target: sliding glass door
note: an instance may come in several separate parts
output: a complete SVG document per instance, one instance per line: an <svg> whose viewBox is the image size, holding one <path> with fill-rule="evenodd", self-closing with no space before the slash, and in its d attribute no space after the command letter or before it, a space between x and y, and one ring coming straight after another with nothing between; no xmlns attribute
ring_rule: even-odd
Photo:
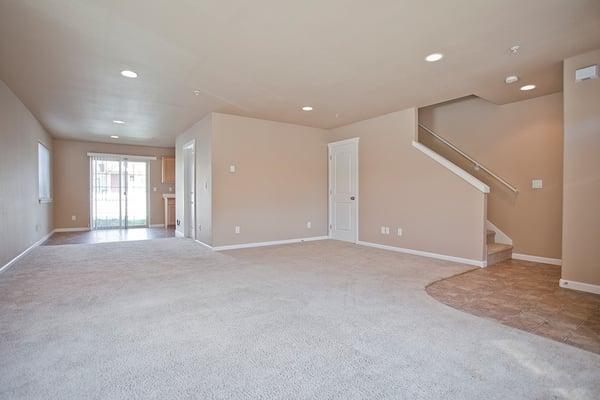
<svg viewBox="0 0 600 400"><path fill-rule="evenodd" d="M126 159L118 159L107 157L99 157L95 156L90 159L91 177L91 221L93 229L127 228L148 226L148 161L130 161Z"/></svg>

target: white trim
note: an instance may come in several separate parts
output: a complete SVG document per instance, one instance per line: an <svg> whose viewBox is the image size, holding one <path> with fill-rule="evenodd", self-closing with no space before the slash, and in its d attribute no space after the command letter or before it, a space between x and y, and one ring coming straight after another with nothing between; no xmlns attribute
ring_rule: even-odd
<svg viewBox="0 0 600 400"><path fill-rule="evenodd" d="M485 224L486 232L486 236L487 234L487 230L493 230L495 233L495 242L498 243L502 244L513 245L513 243L512 239L496 226L488 220L487 219Z"/></svg>
<svg viewBox="0 0 600 400"><path fill-rule="evenodd" d="M359 143L360 138L358 137L354 137L356 138L352 138L338 141L328 143L328 148L330 148L334 145L342 145L352 143Z"/></svg>
<svg viewBox="0 0 600 400"><path fill-rule="evenodd" d="M50 231L50 232L34 243L18 255L4 265L4 266L0 267L0 273L4 271L10 267L13 264L23 257L34 248L38 246L50 238L55 231L55 230Z"/></svg>
<svg viewBox="0 0 600 400"><path fill-rule="evenodd" d="M176 230L175 233L175 237L182 238L186 237L185 236L183 233L178 230Z"/></svg>
<svg viewBox="0 0 600 400"><path fill-rule="evenodd" d="M150 223L149 228L161 228L165 227L165 224L161 224L163 223L159 224L151 224Z"/></svg>
<svg viewBox="0 0 600 400"><path fill-rule="evenodd" d="M316 241L329 239L329 236L320 236L316 237L312 237L293 239L263 242L250 243L238 244L234 245L216 246L212 247L213 250L218 251L238 249L260 247L277 245L286 244L299 243L309 241Z"/></svg>
<svg viewBox="0 0 600 400"><path fill-rule="evenodd" d="M194 240L194 241L211 250L213 250L213 247L199 240L195 239Z"/></svg>
<svg viewBox="0 0 600 400"><path fill-rule="evenodd" d="M74 227L72 228L57 228L53 230L53 234L55 232L75 232L90 231L90 228L88 227Z"/></svg>
<svg viewBox="0 0 600 400"><path fill-rule="evenodd" d="M110 159L122 160L141 161L152 161L157 160L157 156L146 156L134 155L120 154L98 153L88 152L87 155L89 157L100 157Z"/></svg>
<svg viewBox="0 0 600 400"><path fill-rule="evenodd" d="M561 259L550 258L530 255L525 254L513 253L512 256L513 259L529 261L548 264L557 265L559 266L563 264Z"/></svg>
<svg viewBox="0 0 600 400"><path fill-rule="evenodd" d="M357 243L359 239L359 203L360 199L359 192L360 192L359 179L360 172L359 165L359 137L352 138L328 143L328 153L327 157L328 167L327 171L328 179L328 234L327 238L332 239L331 229L332 225L332 199L331 176L331 153L332 147L340 145L350 144L354 143L356 150L356 191L355 221L356 225L354 243Z"/></svg>
<svg viewBox="0 0 600 400"><path fill-rule="evenodd" d="M464 170L432 150L425 146L413 140L412 145L414 147L440 164L445 167L453 173L472 185L479 190L484 193L489 193L490 189L488 185L485 184Z"/></svg>
<svg viewBox="0 0 600 400"><path fill-rule="evenodd" d="M487 260L480 260L470 259L446 255L416 250L411 249L403 248L380 244L361 241L358 241L357 244L380 249L403 253L448 261L465 264L472 265L480 267L487 267Z"/></svg>
<svg viewBox="0 0 600 400"><path fill-rule="evenodd" d="M586 292L597 294L600 294L600 285L597 285L580 282L567 280L561 278L559 282L560 287L570 289Z"/></svg>

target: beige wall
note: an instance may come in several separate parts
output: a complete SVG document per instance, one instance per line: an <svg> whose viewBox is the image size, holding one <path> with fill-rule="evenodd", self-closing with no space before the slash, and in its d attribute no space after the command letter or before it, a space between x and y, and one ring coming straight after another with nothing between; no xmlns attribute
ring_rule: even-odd
<svg viewBox="0 0 600 400"><path fill-rule="evenodd" d="M417 113L415 109L408 109L334 129L329 136L329 142L356 137L360 137L359 150L359 240L375 243L477 260L484 260L484 225L486 209L486 195L412 146L415 135ZM379 232L382 225L390 227L391 234L385 236ZM403 228L403 236L396 236L397 228Z"/></svg>
<svg viewBox="0 0 600 400"><path fill-rule="evenodd" d="M213 225L214 245L223 245L291 239L327 235L327 131L303 126L216 113L212 115L213 123ZM232 174L228 171L231 164L236 165L236 172ZM240 226L240 234L235 234L235 226ZM307 228L307 221L312 222L312 228Z"/></svg>
<svg viewBox="0 0 600 400"><path fill-rule="evenodd" d="M176 181L177 185L176 208L177 219L181 222L176 228L182 235L185 231L184 204L184 164L183 147L193 140L195 144L195 177L196 184L195 197L196 239L208 245L213 245L212 222L212 120L212 115L208 115L176 138Z"/></svg>
<svg viewBox="0 0 600 400"><path fill-rule="evenodd" d="M562 213L562 158L563 142L562 93L549 95L499 106L474 96L421 109L419 113L419 121L453 143L487 167L517 187L519 191L517 196L488 175L474 170L471 165L457 154L425 132L420 131L420 141L435 151L459 165L489 185L491 189L488 199L488 219L512 239L515 253L561 259ZM532 190L531 179L543 179L543 189Z"/></svg>
<svg viewBox="0 0 600 400"><path fill-rule="evenodd" d="M162 184L161 156L165 155L174 156L174 148L160 148L139 146L65 140L54 140L53 176L54 184L54 219L56 228L76 228L89 227L90 218L89 181L89 161L88 152L153 156L157 157L157 161L150 161L150 224L164 224L164 212L162 194L169 192L169 186L175 191L175 184ZM71 215L76 215L76 221L72 221ZM153 187L157 188L156 192L152 191Z"/></svg>
<svg viewBox="0 0 600 400"><path fill-rule="evenodd" d="M564 184L563 211L563 256L562 279L596 285L600 285L600 79L575 82L574 77L576 69L594 64L600 64L600 50L591 52L567 59L564 63Z"/></svg>
<svg viewBox="0 0 600 400"><path fill-rule="evenodd" d="M37 241L49 233L53 228L52 213L53 203L46 203L40 204L38 200L38 162L37 147L39 141L50 149L51 158L53 156L52 141L50 136L36 119L4 83L0 80L0 221L0 268Z"/></svg>

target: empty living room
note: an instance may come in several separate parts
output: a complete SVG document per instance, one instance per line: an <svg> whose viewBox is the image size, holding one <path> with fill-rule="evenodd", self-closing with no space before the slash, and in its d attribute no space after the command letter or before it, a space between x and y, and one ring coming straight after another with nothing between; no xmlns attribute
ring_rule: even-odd
<svg viewBox="0 0 600 400"><path fill-rule="evenodd" d="M555 399L598 400L600 396L600 0L429 0L321 1L243 0L0 0L0 400L49 399L340 399Z"/></svg>

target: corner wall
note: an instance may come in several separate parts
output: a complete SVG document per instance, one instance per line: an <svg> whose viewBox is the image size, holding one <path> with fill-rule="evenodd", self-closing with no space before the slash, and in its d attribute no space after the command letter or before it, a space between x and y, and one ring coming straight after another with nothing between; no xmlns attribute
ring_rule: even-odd
<svg viewBox="0 0 600 400"><path fill-rule="evenodd" d="M218 246L324 236L328 234L327 221L327 131L322 129L226 114L214 113L212 117L213 123L213 149L212 153L213 179L213 245ZM229 173L229 167L233 164L236 168L236 173ZM235 226L240 226L240 234L235 234ZM309 220L313 226L307 228Z"/></svg>
<svg viewBox="0 0 600 400"><path fill-rule="evenodd" d="M563 222L563 238L562 247L563 257L561 285L565 286L562 280L571 281L566 287L574 287L572 282L595 286L579 288L590 291L594 289L600 293L600 124L600 79L575 82L575 69L600 63L600 49L570 58L564 60L564 169Z"/></svg>
<svg viewBox="0 0 600 400"><path fill-rule="evenodd" d="M50 149L50 156L53 157L52 138L12 91L0 80L0 221L0 269L9 262L33 244L51 232L53 228L53 203L38 203L38 163L37 146L39 141ZM50 194L55 195L53 189Z"/></svg>
<svg viewBox="0 0 600 400"><path fill-rule="evenodd" d="M176 218L178 222L176 228L179 235L183 236L185 231L184 204L184 146L191 141L195 140L195 179L196 183L195 196L196 239L208 245L213 245L212 220L212 140L213 136L212 129L212 114L209 114L176 138Z"/></svg>
<svg viewBox="0 0 600 400"><path fill-rule="evenodd" d="M412 142L415 138L417 119L417 110L413 108L362 121L332 130L328 142L359 137L359 240L372 243L410 249L475 260L485 260L485 241L486 195L413 147ZM390 235L384 235L380 233L380 226L390 226ZM403 229L403 236L396 235L398 227Z"/></svg>

